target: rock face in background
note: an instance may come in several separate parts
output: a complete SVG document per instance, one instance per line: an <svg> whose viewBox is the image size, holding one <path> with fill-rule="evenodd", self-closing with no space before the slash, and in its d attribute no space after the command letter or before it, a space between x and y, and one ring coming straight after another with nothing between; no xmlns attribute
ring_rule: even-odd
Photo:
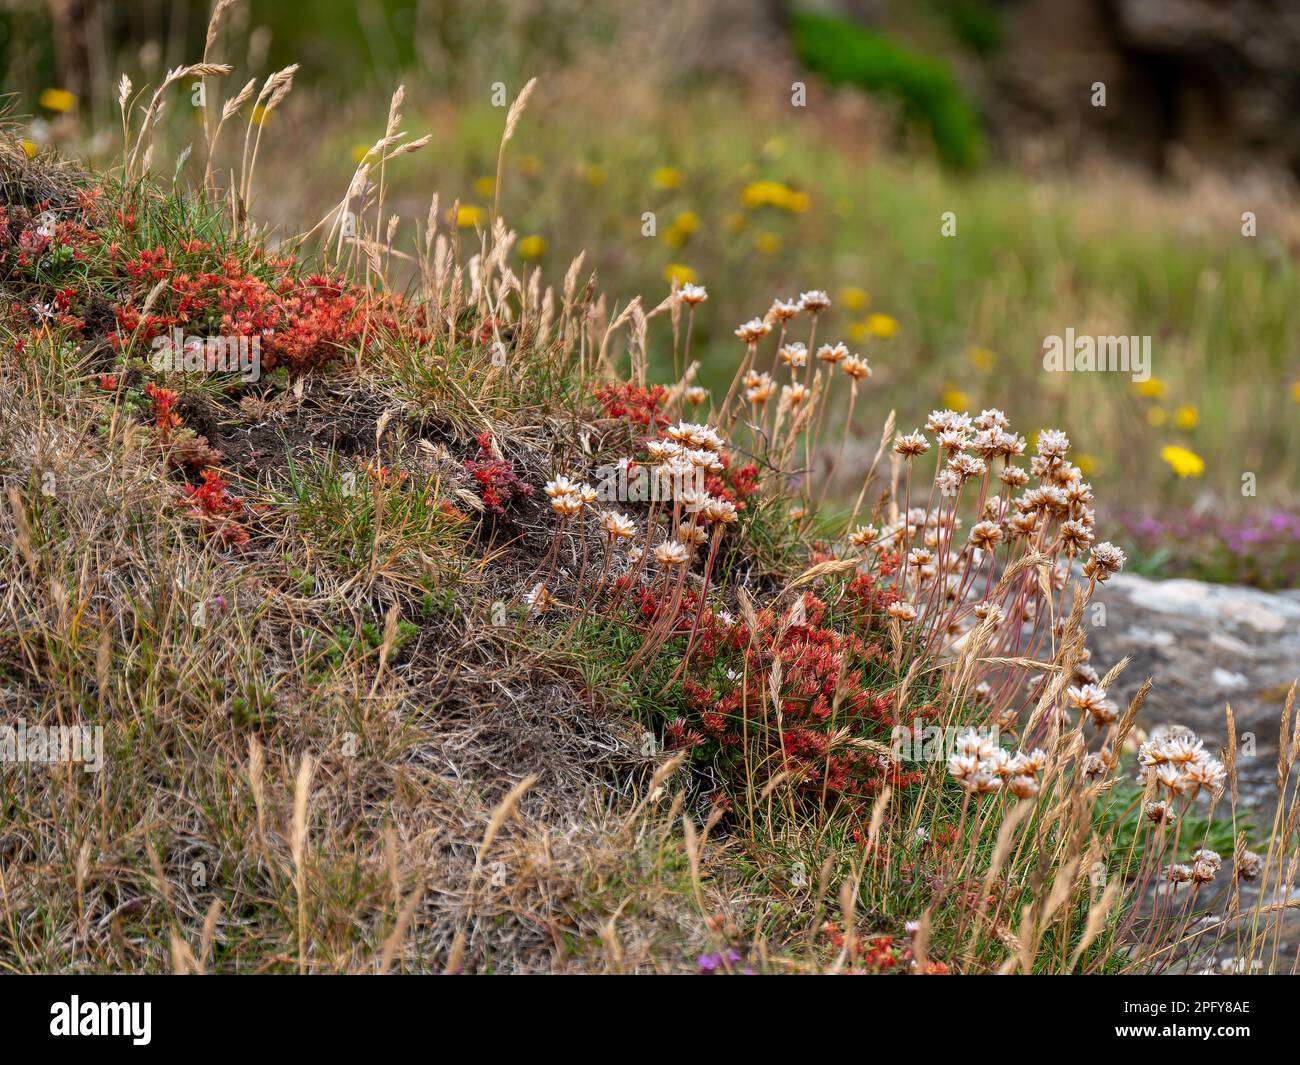
<svg viewBox="0 0 1300 1065"><path fill-rule="evenodd" d="M1084 148L1093 145L1162 170L1182 149L1200 164L1218 167L1281 167L1300 178L1300 127L1295 120L1300 93L1300 5L1277 0L1022 0L1004 4L1006 34L1000 53L989 62L989 108L996 127L1008 142L1041 134L1063 148L1073 136ZM1106 84L1106 107L1092 106L1092 85Z"/></svg>
<svg viewBox="0 0 1300 1065"><path fill-rule="evenodd" d="M1142 577L1119 575L1103 586L1093 600L1105 604L1104 618L1093 618L1089 639L1094 665L1101 674L1126 654L1133 658L1112 695L1124 706L1148 675L1155 680L1139 722L1148 729L1157 724L1183 724L1195 730L1212 750L1225 742L1225 703L1233 706L1239 745L1248 732L1255 737L1256 755L1239 759L1243 802L1271 812L1280 715L1289 685L1300 676L1300 591L1268 593L1249 588L1182 580L1151 581Z"/></svg>
<svg viewBox="0 0 1300 1065"><path fill-rule="evenodd" d="M1089 155L1107 155L1157 171L1180 170L1185 164L1238 173L1244 168L1267 174L1283 171L1300 179L1300 60L1300 4L1289 0L978 0L967 8L988 9L998 40L979 56L955 42L959 36L942 14L957 7L942 0L903 9L873 0L763 0L740 25L783 24L797 7L832 12L930 52L932 46L956 61L960 81L974 92L997 140L1013 155L1070 163ZM1106 106L1094 106L1094 84L1105 84ZM721 13L733 0L715 0Z"/></svg>

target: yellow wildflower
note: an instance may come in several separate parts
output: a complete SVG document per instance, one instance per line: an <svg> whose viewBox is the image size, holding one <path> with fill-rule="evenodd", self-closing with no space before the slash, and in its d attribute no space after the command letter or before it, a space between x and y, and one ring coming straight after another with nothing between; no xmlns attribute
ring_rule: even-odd
<svg viewBox="0 0 1300 1065"><path fill-rule="evenodd" d="M542 257L546 251L547 243L544 237L540 235L534 234L519 239L518 248L519 254L526 259L536 259Z"/></svg>
<svg viewBox="0 0 1300 1065"><path fill-rule="evenodd" d="M495 179L490 176L481 176L475 180L473 187L476 195L485 199L494 196L495 192Z"/></svg>
<svg viewBox="0 0 1300 1065"><path fill-rule="evenodd" d="M898 330L898 323L894 318L886 314L877 313L869 316L866 321L867 328L872 335L879 337L886 338L894 336Z"/></svg>
<svg viewBox="0 0 1300 1065"><path fill-rule="evenodd" d="M780 249L781 239L777 234L765 231L757 234L754 240L754 246L759 253L766 256L774 255Z"/></svg>
<svg viewBox="0 0 1300 1065"><path fill-rule="evenodd" d="M678 189L682 183L682 172L674 167L660 167L653 172L651 180L654 188L663 190Z"/></svg>
<svg viewBox="0 0 1300 1065"><path fill-rule="evenodd" d="M694 270L683 264L673 263L664 268L664 279L670 283L675 282L679 285L695 283L697 275Z"/></svg>
<svg viewBox="0 0 1300 1065"><path fill-rule="evenodd" d="M869 301L869 296L866 290L857 286L846 286L840 290L838 301L850 311L859 311L865 308Z"/></svg>
<svg viewBox="0 0 1300 1065"><path fill-rule="evenodd" d="M941 398L942 405L953 410L959 411L969 409L972 404L969 396L962 391L954 388L949 388L944 391Z"/></svg>
<svg viewBox="0 0 1300 1065"><path fill-rule="evenodd" d="M1143 398L1161 399L1167 392L1167 383L1160 378L1152 377L1144 381L1134 382L1134 387Z"/></svg>
<svg viewBox="0 0 1300 1065"><path fill-rule="evenodd" d="M22 140L22 148L25 154L29 158L33 158L38 154L39 150L38 145L29 139ZM1296 398L1300 399L1300 395Z"/></svg>
<svg viewBox="0 0 1300 1065"><path fill-rule="evenodd" d="M1161 449L1161 457L1170 467L1177 476L1181 478L1201 476L1205 471L1206 467L1204 460L1194 452L1180 446L1170 445Z"/></svg>
<svg viewBox="0 0 1300 1065"><path fill-rule="evenodd" d="M982 372L991 372L995 367L997 360L996 354L988 348L979 346L973 346L968 349L967 356L972 365Z"/></svg>
<svg viewBox="0 0 1300 1065"><path fill-rule="evenodd" d="M38 97L40 106L49 110L61 113L69 112L75 108L77 103L77 96L68 90L58 88L45 88Z"/></svg>
<svg viewBox="0 0 1300 1065"><path fill-rule="evenodd" d="M780 182L765 180L761 180L748 184L742 192L742 201L747 207L754 208L769 206L795 213L803 213L809 208L811 201L808 193L792 189Z"/></svg>
<svg viewBox="0 0 1300 1065"><path fill-rule="evenodd" d="M486 221L486 211L480 206L469 204L459 206L454 218L454 223L461 228L479 227ZM448 222L453 221L451 210L448 210Z"/></svg>
<svg viewBox="0 0 1300 1065"><path fill-rule="evenodd" d="M1077 466L1083 475L1088 476L1095 474L1099 468L1099 464L1095 457L1089 454L1081 453L1074 456L1074 461Z"/></svg>
<svg viewBox="0 0 1300 1065"><path fill-rule="evenodd" d="M1191 405L1180 405L1175 412L1175 423L1180 429L1190 430L1196 427L1199 422L1199 414L1197 408Z"/></svg>
<svg viewBox="0 0 1300 1065"><path fill-rule="evenodd" d="M371 151L371 144L362 143L357 145L352 149L351 156L353 162L359 165L367 158Z"/></svg>
<svg viewBox="0 0 1300 1065"><path fill-rule="evenodd" d="M1157 406L1149 407L1146 413L1148 424L1157 428L1163 426L1167 420L1167 415L1163 408Z"/></svg>
<svg viewBox="0 0 1300 1065"><path fill-rule="evenodd" d="M607 179L607 174L603 167L592 165L587 165L581 168L580 177L585 183L593 187L598 187L604 185Z"/></svg>

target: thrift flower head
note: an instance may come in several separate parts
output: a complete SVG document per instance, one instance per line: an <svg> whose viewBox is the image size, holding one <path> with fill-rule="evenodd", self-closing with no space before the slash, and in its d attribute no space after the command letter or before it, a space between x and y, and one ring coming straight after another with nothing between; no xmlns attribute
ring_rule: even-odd
<svg viewBox="0 0 1300 1065"><path fill-rule="evenodd" d="M1236 858L1236 872L1240 878L1249 881L1256 880L1263 871L1264 859L1260 854L1252 851L1244 851Z"/></svg>
<svg viewBox="0 0 1300 1065"><path fill-rule="evenodd" d="M806 345L801 342L795 341L782 346L779 352L780 359L783 364L792 368L802 368L807 364L808 354Z"/></svg>
<svg viewBox="0 0 1300 1065"><path fill-rule="evenodd" d="M1124 552L1109 541L1095 544L1092 548L1088 562L1083 567L1084 576L1102 583L1111 575L1120 571L1127 560Z"/></svg>
<svg viewBox="0 0 1300 1065"><path fill-rule="evenodd" d="M1222 763L1207 752L1201 740L1186 728L1172 728L1141 745L1138 752L1139 778L1145 785L1161 788L1171 797L1182 796L1193 798L1203 789L1215 792L1222 787L1226 777L1226 771Z"/></svg>
<svg viewBox="0 0 1300 1065"><path fill-rule="evenodd" d="M872 370L865 360L851 354L840 362L841 370L856 382L871 376Z"/></svg>
<svg viewBox="0 0 1300 1065"><path fill-rule="evenodd" d="M689 560L689 552L681 543L674 541L664 541L655 548L654 556L657 564L666 569L683 565Z"/></svg>
<svg viewBox="0 0 1300 1065"><path fill-rule="evenodd" d="M728 500L711 497L701 512L703 517L711 523L726 524L734 523L738 517L735 505Z"/></svg>
<svg viewBox="0 0 1300 1065"><path fill-rule="evenodd" d="M698 546L706 542L708 535L707 531L701 526L689 523L680 523L676 535L677 540L681 543L693 546Z"/></svg>
<svg viewBox="0 0 1300 1065"><path fill-rule="evenodd" d="M1109 700L1105 689L1093 684L1086 684L1080 687L1071 687L1066 691L1067 698L1073 707L1087 714L1098 727L1117 720L1118 711L1114 704Z"/></svg>
<svg viewBox="0 0 1300 1065"><path fill-rule="evenodd" d="M573 494L578 484L565 475L557 475L554 479L546 483L544 490L548 497L553 499L563 495Z"/></svg>
<svg viewBox="0 0 1300 1065"><path fill-rule="evenodd" d="M775 392L775 383L769 374L764 372L757 375L748 382L745 394L747 401L757 406L763 406Z"/></svg>
<svg viewBox="0 0 1300 1065"><path fill-rule="evenodd" d="M931 445L922 433L914 432L909 434L898 434L893 445L893 450L898 454L909 459L925 454L929 450Z"/></svg>
<svg viewBox="0 0 1300 1065"><path fill-rule="evenodd" d="M612 541L630 538L635 534L635 524L632 518L625 514L617 512L608 512L602 516L601 523L602 528Z"/></svg>
<svg viewBox="0 0 1300 1065"><path fill-rule="evenodd" d="M794 300L784 301L778 299L774 301L766 317L776 321L787 321L797 316L802 309L800 303Z"/></svg>
<svg viewBox="0 0 1300 1065"><path fill-rule="evenodd" d="M552 498L552 508L558 514L565 517L577 515L583 508L583 500L576 494L564 494Z"/></svg>
<svg viewBox="0 0 1300 1065"><path fill-rule="evenodd" d="M1036 448L1039 455L1050 460L1062 460L1068 452L1071 443L1066 434L1058 430L1047 429L1039 432L1036 444Z"/></svg>
<svg viewBox="0 0 1300 1065"><path fill-rule="evenodd" d="M812 290L801 293L799 302L803 310L815 315L828 308L831 302L827 292L820 290Z"/></svg>
<svg viewBox="0 0 1300 1065"><path fill-rule="evenodd" d="M701 448L713 451L720 451L723 445L722 439L712 427L704 424L682 421L664 430L664 435L679 444L689 448Z"/></svg>
<svg viewBox="0 0 1300 1065"><path fill-rule="evenodd" d="M525 602L532 612L540 615L546 612L553 603L553 599L544 583L537 583L524 597Z"/></svg>
<svg viewBox="0 0 1300 1065"><path fill-rule="evenodd" d="M756 343L771 332L771 325L760 318L754 318L737 327L734 334L745 343Z"/></svg>
<svg viewBox="0 0 1300 1065"><path fill-rule="evenodd" d="M808 398L809 390L804 384L797 383L783 387L782 394L787 403L792 406L797 406L801 404Z"/></svg>

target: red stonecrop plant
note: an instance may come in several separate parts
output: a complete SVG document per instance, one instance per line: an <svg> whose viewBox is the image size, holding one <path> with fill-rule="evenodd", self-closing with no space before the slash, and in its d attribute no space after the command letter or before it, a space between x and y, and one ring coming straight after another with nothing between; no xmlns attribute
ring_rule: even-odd
<svg viewBox="0 0 1300 1065"><path fill-rule="evenodd" d="M175 434L182 426L182 419L175 409L180 397L176 391L163 388L152 382L145 385L144 393L153 405L154 426L160 443L164 448L171 444Z"/></svg>
<svg viewBox="0 0 1300 1065"><path fill-rule="evenodd" d="M647 388L631 383L602 385L596 392L596 397L603 407L607 417L625 419L633 424L649 428L657 428L668 425L671 420L663 410L668 397L668 391L662 384Z"/></svg>
<svg viewBox="0 0 1300 1065"><path fill-rule="evenodd" d="M161 247L128 255L115 246L109 248L110 258L129 281L125 300L113 308L118 328L108 339L121 350L132 344L147 346L176 327L197 334L258 338L263 373L283 365L295 377L319 368L359 342L370 317L390 328L396 325L389 309L370 299L364 289L321 274L298 280L291 259L266 259L261 273L250 270L234 255L216 259L216 251L202 241L183 242L174 256ZM145 309L147 295L165 279L167 298Z"/></svg>
<svg viewBox="0 0 1300 1065"><path fill-rule="evenodd" d="M893 692L873 689L867 680L868 673L879 672L889 656L882 637L839 632L829 624L827 604L809 591L782 615L768 608L754 616L755 629L722 613L709 613L692 672L708 681L687 680L682 687L691 716L669 722L666 733L670 746L730 752L750 759L747 774L758 787L778 773L786 773L805 795L854 800L878 794L881 788L906 789L920 783L920 773L905 771L889 757L887 742L899 717ZM650 592L640 592L641 613L651 616L659 608ZM750 751L739 754L747 742Z"/></svg>
<svg viewBox="0 0 1300 1065"><path fill-rule="evenodd" d="M249 534L237 520L244 510L244 500L231 494L228 484L217 469L204 469L201 475L202 479L200 485L185 485L185 493L189 503L188 513L200 521L206 534L217 538L231 546L238 547L243 545L249 540Z"/></svg>
<svg viewBox="0 0 1300 1065"><path fill-rule="evenodd" d="M464 466L476 483L480 497L488 511L497 516L504 516L506 507L519 498L529 498L535 493L533 487L522 481L515 472L512 464L501 457L488 433L483 433L475 437L478 451L475 459L465 461Z"/></svg>

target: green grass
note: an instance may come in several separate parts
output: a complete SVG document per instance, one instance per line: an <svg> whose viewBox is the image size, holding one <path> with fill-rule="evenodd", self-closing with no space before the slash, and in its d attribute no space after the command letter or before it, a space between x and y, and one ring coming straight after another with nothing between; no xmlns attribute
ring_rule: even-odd
<svg viewBox="0 0 1300 1065"><path fill-rule="evenodd" d="M951 72L943 61L913 52L887 37L847 19L799 11L792 18L793 39L798 56L807 67L833 83L850 83L870 92L888 94L903 102L910 117L925 122L939 158L947 165L964 170L978 165L983 151L983 136L972 106L959 89Z"/></svg>

